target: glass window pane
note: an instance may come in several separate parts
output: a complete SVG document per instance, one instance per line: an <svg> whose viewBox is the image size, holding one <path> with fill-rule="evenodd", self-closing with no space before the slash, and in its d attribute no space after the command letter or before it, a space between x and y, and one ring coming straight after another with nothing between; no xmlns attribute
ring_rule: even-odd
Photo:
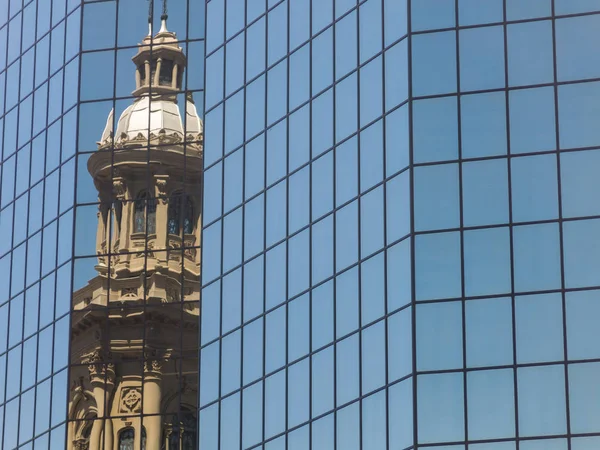
<svg viewBox="0 0 600 450"><path fill-rule="evenodd" d="M413 142L414 162L418 163L458 159L458 136L457 101L456 97L443 97L418 101L413 102Z"/></svg>
<svg viewBox="0 0 600 450"><path fill-rule="evenodd" d="M472 226L508 223L508 171L506 159L481 161L462 164L463 222L464 226Z"/></svg>
<svg viewBox="0 0 600 450"><path fill-rule="evenodd" d="M557 161L555 155L540 155L527 157L511 158L511 165L512 211L514 221L519 222L554 219L558 217Z"/></svg>
<svg viewBox="0 0 600 450"><path fill-rule="evenodd" d="M416 315L416 336L417 370L422 371L456 369L463 365L462 339L462 302L442 302L440 303L422 304L417 306Z"/></svg>
<svg viewBox="0 0 600 450"><path fill-rule="evenodd" d="M562 434L566 433L566 414L564 368L562 364L552 366L545 366L521 368L517 369L518 385L519 431L521 436L538 436Z"/></svg>
<svg viewBox="0 0 600 450"><path fill-rule="evenodd" d="M509 293L511 289L510 250L510 241L509 228L498 228L464 231L464 256L465 278L465 292L467 296L476 296Z"/></svg>
<svg viewBox="0 0 600 450"><path fill-rule="evenodd" d="M418 443L431 443L464 440L464 404L463 373L449 373L446 374L420 375L417 380L418 424Z"/></svg>
<svg viewBox="0 0 600 450"><path fill-rule="evenodd" d="M450 28L455 26L455 4L454 0L411 0L411 24L413 32L434 29Z"/></svg>
<svg viewBox="0 0 600 450"><path fill-rule="evenodd" d="M600 363L593 363L573 364L569 365L569 398L570 420L571 429L573 433L596 433L598 428L597 422L593 419L599 416L600 412L600 403L594 400L600 396L600 385L596 381L600 375Z"/></svg>
<svg viewBox="0 0 600 450"><path fill-rule="evenodd" d="M600 96L600 82L595 82L591 83L581 83L561 86L558 88L560 145L561 149L581 147L596 146L600 144L600 128L596 126L600 118L600 110L598 110L596 103L590 100Z"/></svg>
<svg viewBox="0 0 600 450"><path fill-rule="evenodd" d="M386 51L384 56L385 60L385 100L386 112L393 108L404 101L408 98L408 47L407 40L403 40Z"/></svg>
<svg viewBox="0 0 600 450"><path fill-rule="evenodd" d="M458 167L456 164L446 164L420 167L414 168L414 197L415 229L420 231L459 227L459 221Z"/></svg>
<svg viewBox="0 0 600 450"><path fill-rule="evenodd" d="M567 335L568 355L570 359L576 360L596 358L600 358L600 349L596 344L600 339L600 328L596 319L600 316L600 292L596 290L586 291L570 292L566 293L566 313Z"/></svg>
<svg viewBox="0 0 600 450"><path fill-rule="evenodd" d="M412 40L412 65L413 95L418 96L439 94L455 92L457 88L456 79L456 35L455 31L444 32L415 35Z"/></svg>
<svg viewBox="0 0 600 450"><path fill-rule="evenodd" d="M563 217L574 217L594 215L600 215L600 203L595 200L600 197L600 179L595 168L600 167L600 150L587 150L589 151L561 153L560 158L562 205L562 211Z"/></svg>
<svg viewBox="0 0 600 450"><path fill-rule="evenodd" d="M516 328L516 339L517 363L531 363L561 360L563 356L563 333L562 296L558 294L541 294L529 296L516 296L515 312Z"/></svg>
<svg viewBox="0 0 600 450"><path fill-rule="evenodd" d="M361 369L362 395L366 394L385 385L386 381L385 328L383 322L379 322L374 325L370 326L362 331L362 352Z"/></svg>
<svg viewBox="0 0 600 450"><path fill-rule="evenodd" d="M489 27L461 30L459 35L460 45L460 87L461 91L489 89L503 87L505 83L504 62L504 36L503 27Z"/></svg>
<svg viewBox="0 0 600 450"><path fill-rule="evenodd" d="M558 224L550 224L543 224L515 227L513 233L514 280L516 292L552 289L558 289L561 285L560 257Z"/></svg>
<svg viewBox="0 0 600 450"><path fill-rule="evenodd" d="M514 378L512 369L492 370L469 372L467 376L468 420L468 438L475 440L513 437L515 433Z"/></svg>
<svg viewBox="0 0 600 450"><path fill-rule="evenodd" d="M503 0L491 0L483 2L476 0L458 0L459 16L459 24L463 26L468 25L487 24L485 23L499 22L503 21Z"/></svg>
<svg viewBox="0 0 600 450"><path fill-rule="evenodd" d="M549 83L553 81L554 73L552 39L552 21L535 22L508 25L508 50L509 84L513 86Z"/></svg>
<svg viewBox="0 0 600 450"><path fill-rule="evenodd" d="M600 74L600 61L597 57L593 43L600 39L600 17L596 15L579 17L565 18L556 21L557 72L559 81L577 80L589 78L597 78Z"/></svg>
<svg viewBox="0 0 600 450"><path fill-rule="evenodd" d="M511 153L524 153L554 150L556 147L554 103L554 90L550 87L532 89L514 90L509 93L510 106ZM559 102L562 111L563 103Z"/></svg>
<svg viewBox="0 0 600 450"><path fill-rule="evenodd" d="M552 7L551 0L538 0L525 2L521 0L506 0L506 8L507 20L516 20L550 16L552 13ZM569 0L564 1L569 2Z"/></svg>
<svg viewBox="0 0 600 450"><path fill-rule="evenodd" d="M416 296L417 300L437 299L459 297L461 293L460 233L454 232L452 233L442 233L419 235L415 237L415 268Z"/></svg>
<svg viewBox="0 0 600 450"><path fill-rule="evenodd" d="M466 359L468 367L508 365L513 363L512 326L512 306L510 297L466 301L465 305L466 335Z"/></svg>
<svg viewBox="0 0 600 450"><path fill-rule="evenodd" d="M600 274L597 269L600 263L600 242L597 238L600 227L600 219L593 220L571 221L563 223L565 285L568 288L594 286L600 284Z"/></svg>
<svg viewBox="0 0 600 450"><path fill-rule="evenodd" d="M585 12L591 12L600 11L600 7L595 0L556 0L556 14L571 14Z"/></svg>
<svg viewBox="0 0 600 450"><path fill-rule="evenodd" d="M493 92L495 93L475 94L461 96L461 107L462 157L467 158L507 154L506 102L504 92Z"/></svg>

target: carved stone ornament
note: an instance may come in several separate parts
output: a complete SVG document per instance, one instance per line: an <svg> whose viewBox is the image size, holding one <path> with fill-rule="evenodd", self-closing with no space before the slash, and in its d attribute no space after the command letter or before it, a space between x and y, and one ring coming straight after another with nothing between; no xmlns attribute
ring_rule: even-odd
<svg viewBox="0 0 600 450"><path fill-rule="evenodd" d="M138 289L135 287L128 287L126 288L122 288L121 290L121 294L120 299L137 299L138 297Z"/></svg>
<svg viewBox="0 0 600 450"><path fill-rule="evenodd" d="M106 380L111 380L114 376L114 364L110 362L105 362L100 351L96 350L91 353L87 355L82 358L82 363L88 364L88 370L90 377L90 379L95 378L102 378Z"/></svg>
<svg viewBox="0 0 600 450"><path fill-rule="evenodd" d="M157 190L156 194L162 204L167 204L168 202L167 191L168 180L167 182L167 177L161 176L156 176L155 181Z"/></svg>
<svg viewBox="0 0 600 450"><path fill-rule="evenodd" d="M162 368L163 362L160 360L148 360L144 362L144 370L146 373L150 372L154 373L159 374L162 372Z"/></svg>
<svg viewBox="0 0 600 450"><path fill-rule="evenodd" d="M141 389L136 387L132 387L128 388L123 388L121 394L121 405L120 412L125 413L135 413L141 411L141 400L142 398Z"/></svg>
<svg viewBox="0 0 600 450"><path fill-rule="evenodd" d="M83 438L79 438L81 439L74 440L73 443L73 448L76 450L88 450L89 448L89 439Z"/></svg>
<svg viewBox="0 0 600 450"><path fill-rule="evenodd" d="M166 299L168 303L179 302L180 298L180 289L179 289L175 286L167 286L166 291Z"/></svg>
<svg viewBox="0 0 600 450"><path fill-rule="evenodd" d="M122 201L125 199L126 187L123 178L119 177L117 178L113 178L113 190L114 194L117 199Z"/></svg>

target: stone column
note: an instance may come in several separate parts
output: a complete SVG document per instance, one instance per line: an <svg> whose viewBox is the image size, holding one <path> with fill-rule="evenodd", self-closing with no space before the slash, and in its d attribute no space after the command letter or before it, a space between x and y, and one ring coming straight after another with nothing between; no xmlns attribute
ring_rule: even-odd
<svg viewBox="0 0 600 450"><path fill-rule="evenodd" d="M158 58L157 61L156 71L155 74L153 82L154 87L155 86L159 86L159 80L162 62L162 58Z"/></svg>
<svg viewBox="0 0 600 450"><path fill-rule="evenodd" d="M173 66L172 77L172 83L171 87L174 89L177 89L178 87L177 83L178 77L178 64L174 62Z"/></svg>
<svg viewBox="0 0 600 450"><path fill-rule="evenodd" d="M145 80L145 85L148 86L150 85L151 71L150 63L149 60L146 60L144 64L145 64L145 71L146 75Z"/></svg>
<svg viewBox="0 0 600 450"><path fill-rule="evenodd" d="M162 425L161 408L161 397L162 365L160 360L153 360L144 362L143 399L143 425L146 431L146 450L160 450L161 446Z"/></svg>
<svg viewBox="0 0 600 450"><path fill-rule="evenodd" d="M105 245L106 239L107 223L106 225L107 217L107 208L105 203L102 198L99 198L100 202L98 206L97 219L96 249L98 257L98 261L99 265L104 266L106 265L106 257L107 249Z"/></svg>
<svg viewBox="0 0 600 450"><path fill-rule="evenodd" d="M168 242L167 235L168 202L167 192L168 175L155 175L156 195L157 200L156 219L156 232L155 249L160 251L156 253L157 261L157 265L166 267L168 264L166 251Z"/></svg>
<svg viewBox="0 0 600 450"><path fill-rule="evenodd" d="M113 435L112 420L110 417L110 401L114 385L114 364L103 362L97 351L91 358L88 367L93 394L96 402L97 410L97 420L94 421L90 436L90 450L113 450Z"/></svg>
<svg viewBox="0 0 600 450"><path fill-rule="evenodd" d="M121 219L118 227L116 223L119 219L116 214L116 209L114 212L114 235L112 239L114 250L114 244L118 239L119 243L119 248L122 248L125 240L122 230L124 222L124 218L126 206L125 202L126 200L126 186L123 177L119 176L113 176L113 193L116 201L120 202L121 206Z"/></svg>

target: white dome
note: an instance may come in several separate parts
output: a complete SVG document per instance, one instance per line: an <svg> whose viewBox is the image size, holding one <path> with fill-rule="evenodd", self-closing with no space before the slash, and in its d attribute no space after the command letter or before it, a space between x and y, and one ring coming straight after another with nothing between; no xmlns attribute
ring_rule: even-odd
<svg viewBox="0 0 600 450"><path fill-rule="evenodd" d="M147 95L138 99L123 111L118 121L115 134L115 143L134 140L148 139L149 134L156 136L164 135L184 140L185 135L194 139L202 134L203 127L195 106L192 101L186 99L186 121L184 134L184 125L178 105L173 101L157 98L151 100ZM102 146L110 140L114 117L112 110L108 118L106 126L99 144Z"/></svg>

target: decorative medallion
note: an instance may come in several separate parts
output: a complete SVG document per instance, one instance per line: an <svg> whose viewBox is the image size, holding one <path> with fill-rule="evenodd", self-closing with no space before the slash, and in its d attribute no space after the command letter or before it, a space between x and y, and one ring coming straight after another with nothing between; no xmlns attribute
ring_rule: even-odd
<svg viewBox="0 0 600 450"><path fill-rule="evenodd" d="M125 413L132 413L139 412L141 408L141 401L142 397L141 393L141 389L137 387L124 387L121 392L121 408L120 412Z"/></svg>

